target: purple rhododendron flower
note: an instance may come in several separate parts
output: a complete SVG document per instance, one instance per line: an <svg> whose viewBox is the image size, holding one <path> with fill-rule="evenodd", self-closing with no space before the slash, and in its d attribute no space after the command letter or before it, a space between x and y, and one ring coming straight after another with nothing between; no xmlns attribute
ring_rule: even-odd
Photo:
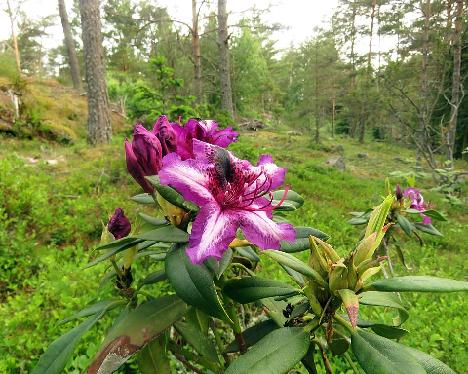
<svg viewBox="0 0 468 374"><path fill-rule="evenodd" d="M183 160L194 158L193 145L193 138L204 142L216 145L220 147L225 148L237 140L238 134L230 127L220 130L217 123L212 120L207 120L189 119L185 126L181 127L174 126L174 129L177 134L177 152Z"/></svg>
<svg viewBox="0 0 468 374"><path fill-rule="evenodd" d="M419 189L413 188L410 187L405 190L403 194L406 197L410 199L411 203L410 208L423 212L427 209L427 205L425 204L424 199ZM422 213L420 214L423 219L422 223L426 225L431 224L432 221L431 218Z"/></svg>
<svg viewBox="0 0 468 374"><path fill-rule="evenodd" d="M257 166L253 166L247 161L238 159L223 148L194 139L193 144L195 159L182 160L178 154L173 153L163 158L163 168L159 174L161 182L177 189L186 198L201 207L192 227L187 254L193 263L199 264L210 257L215 257L218 261L236 236L237 229L241 228L247 240L264 249L279 249L281 240L291 241L295 240L295 231L292 225L285 223L277 223L272 220L272 200L265 197L270 195L270 191L282 185L286 170L276 166L269 155L261 156Z"/></svg>
<svg viewBox="0 0 468 374"><path fill-rule="evenodd" d="M401 200L403 197L403 192L399 184L397 184L395 191L396 198L397 200Z"/></svg>
<svg viewBox="0 0 468 374"><path fill-rule="evenodd" d="M141 124L137 124L134 129L134 135L132 144L126 138L125 143L125 147L127 167L128 171L133 177L147 193L154 193L154 188L145 178L144 176L157 175L162 166L162 149L161 144L156 135L144 128Z"/></svg>
<svg viewBox="0 0 468 374"><path fill-rule="evenodd" d="M116 240L123 238L129 235L131 230L131 226L130 222L124 213L123 209L117 208L114 213L110 218L107 227L108 231L113 235Z"/></svg>
<svg viewBox="0 0 468 374"><path fill-rule="evenodd" d="M161 144L163 156L176 151L177 147L177 134L175 128L179 124L170 123L165 115L161 115L156 122L153 128L153 132L159 140Z"/></svg>

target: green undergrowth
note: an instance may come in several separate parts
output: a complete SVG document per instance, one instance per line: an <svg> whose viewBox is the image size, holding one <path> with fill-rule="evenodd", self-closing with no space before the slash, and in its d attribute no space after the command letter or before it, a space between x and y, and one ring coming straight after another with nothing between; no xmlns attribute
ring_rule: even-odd
<svg viewBox="0 0 468 374"><path fill-rule="evenodd" d="M0 372L27 372L48 344L74 324L58 325L59 320L81 309L111 287L108 283L97 291L105 266L82 270L92 254L90 250L99 238L102 224L117 206L122 207L134 223L137 206L127 198L140 191L126 171L123 148L123 136L116 136L110 146L90 149L81 140L69 147L33 140L1 139L0 158L0 326ZM241 134L240 141L231 147L240 157L255 161L261 153L271 153L278 164L288 168L287 184L305 197L306 205L289 216L293 223L317 228L330 234L332 244L342 253L347 253L358 242L361 229L347 224L350 211L358 211L378 202L385 193L384 177L394 170L411 172L412 150L394 147L383 143L361 144L345 139L325 139L321 145L311 144L309 137L283 132L261 131ZM437 356L461 373L466 362L464 323L467 307L463 294L431 295L424 294L404 296L412 316L403 326L411 331L401 342ZM448 216L449 222L438 223L437 227L446 235L441 238L426 238L424 247L412 242L403 247L412 271L405 270L394 257L397 274L424 274L463 279L466 259L466 205L451 207L439 193L427 191L433 186L430 179L416 181L424 191L425 198ZM82 373L97 350L109 319L104 319L97 328L85 336L66 372ZM262 257L262 275L271 278L287 279L281 268ZM326 160L344 154L346 171L328 167ZM391 318L391 311L382 310L382 314L369 316L376 319ZM404 184L404 180L394 178L391 182ZM338 144L342 145L343 151L335 151ZM363 317L369 315L363 306ZM366 153L367 157L359 157L358 153ZM306 258L306 252L299 257ZM58 161L51 165L50 160Z"/></svg>

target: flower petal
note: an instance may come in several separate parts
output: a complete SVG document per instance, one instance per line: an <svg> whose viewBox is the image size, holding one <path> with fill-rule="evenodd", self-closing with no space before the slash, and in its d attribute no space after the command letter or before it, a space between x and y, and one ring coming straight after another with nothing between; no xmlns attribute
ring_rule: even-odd
<svg viewBox="0 0 468 374"><path fill-rule="evenodd" d="M159 173L160 180L162 184L169 185L174 188L186 199L191 201L200 206L214 201L214 198L208 188L210 181L208 169L205 165L201 165L194 160L191 159L183 161L180 158L176 153L171 153L163 158L163 167Z"/></svg>
<svg viewBox="0 0 468 374"><path fill-rule="evenodd" d="M246 211L238 212L238 218L241 228L245 235L246 239L260 247L262 249L280 249L280 240L294 241L296 236L295 230L292 225L285 223L275 223L269 216L269 211L260 210L254 211Z"/></svg>
<svg viewBox="0 0 468 374"><path fill-rule="evenodd" d="M265 172L265 174L269 176L272 180L271 189L277 188L283 184L285 178L285 174L288 169L278 167L274 163L271 155L261 155L257 163L257 167Z"/></svg>
<svg viewBox="0 0 468 374"><path fill-rule="evenodd" d="M189 240L189 245L187 249L187 253L193 264L200 264L210 257L214 257L219 261L223 254L228 248L229 244L234 240L238 226L236 219L236 212L229 210L221 210L219 206L215 203L211 203L203 206L198 213L193 225Z"/></svg>
<svg viewBox="0 0 468 374"><path fill-rule="evenodd" d="M125 143L125 148L127 168L129 172L132 176L143 189L146 193L153 194L154 190L153 186L144 178L145 174L143 170L139 164L136 156L133 151L132 144L126 138Z"/></svg>

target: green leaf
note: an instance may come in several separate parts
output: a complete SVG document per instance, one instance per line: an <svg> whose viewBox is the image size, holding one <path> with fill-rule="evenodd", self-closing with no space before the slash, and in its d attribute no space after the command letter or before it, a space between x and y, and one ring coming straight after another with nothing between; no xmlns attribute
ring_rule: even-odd
<svg viewBox="0 0 468 374"><path fill-rule="evenodd" d="M200 328L195 324L186 322L178 321L174 326L181 336L203 357L205 357L211 361L215 362L219 367L219 359L217 354L216 349L211 339L202 332Z"/></svg>
<svg viewBox="0 0 468 374"><path fill-rule="evenodd" d="M226 321L231 321L222 305L214 285L212 273L208 270L204 264L198 265L194 265L185 253L186 245L174 245L172 249L167 254L165 262L165 270L169 280L180 298L190 305L192 305L200 309L210 315Z"/></svg>
<svg viewBox="0 0 468 374"><path fill-rule="evenodd" d="M368 321L364 320L358 319L357 326L364 328L370 328L376 333L381 336L391 339L399 339L408 333L409 331L400 327L391 326L377 322Z"/></svg>
<svg viewBox="0 0 468 374"><path fill-rule="evenodd" d="M249 303L264 298L278 296L291 296L301 292L288 284L278 281L254 277L245 277L240 279L234 279L226 282L223 288L223 292L230 298L242 304Z"/></svg>
<svg viewBox="0 0 468 374"><path fill-rule="evenodd" d="M296 283L302 287L306 284L306 281L302 274L291 268L287 266L280 264L280 265L288 274Z"/></svg>
<svg viewBox="0 0 468 374"><path fill-rule="evenodd" d="M169 224L167 220L164 218L160 218L151 216L141 212L139 212L138 215L146 222L153 226L165 226Z"/></svg>
<svg viewBox="0 0 468 374"><path fill-rule="evenodd" d="M295 241L291 242L285 241L281 241L280 246L281 244L280 250L285 252L292 253L306 250L310 249L309 236L313 236L317 237L322 240L325 241L329 240L329 236L321 231L313 228L307 227L295 227L296 233L296 237Z"/></svg>
<svg viewBox="0 0 468 374"><path fill-rule="evenodd" d="M132 237L126 237L121 239L113 241L110 242L96 247L95 250L98 250L107 249L126 246L127 247L124 248L127 248L140 242L142 241ZM130 245L128 246L125 245Z"/></svg>
<svg viewBox="0 0 468 374"><path fill-rule="evenodd" d="M374 290L384 292L406 292L410 291L421 292L445 292L468 291L468 282L429 276L404 276L402 277L397 277L386 279L377 280L369 284L364 288L367 290Z"/></svg>
<svg viewBox="0 0 468 374"><path fill-rule="evenodd" d="M188 233L175 227L171 225L172 226L165 226L140 234L135 236L135 238L144 240L148 241L168 243L187 243L189 237Z"/></svg>
<svg viewBox="0 0 468 374"><path fill-rule="evenodd" d="M134 196L130 198L133 201L137 202L137 203L146 205L155 204L155 203L152 196L150 194L146 193L142 193Z"/></svg>
<svg viewBox="0 0 468 374"><path fill-rule="evenodd" d="M88 374L95 374L103 372L110 373L117 369L143 347L158 336L186 313L187 307L177 296L173 295L149 300L139 305L136 309L132 310L113 327L105 339L98 354L88 370Z"/></svg>
<svg viewBox="0 0 468 374"><path fill-rule="evenodd" d="M360 330L351 335L352 348L358 362L366 373L371 374L426 374L425 369L409 354L397 343L378 335Z"/></svg>
<svg viewBox="0 0 468 374"><path fill-rule="evenodd" d="M454 370L453 370L441 361L427 354L413 348L401 345L407 353L411 355L426 371L429 374L456 374Z"/></svg>
<svg viewBox="0 0 468 374"><path fill-rule="evenodd" d="M435 210L431 209L429 210L425 210L423 213L423 214L432 218L439 221L447 221L447 218L441 213Z"/></svg>
<svg viewBox="0 0 468 374"><path fill-rule="evenodd" d="M389 293L385 293L373 291L370 291L359 294L360 299L359 300L360 304L375 306L390 307L398 310L400 314L401 319L399 324L401 324L409 318L409 314L405 307L402 305L400 300L397 295Z"/></svg>
<svg viewBox="0 0 468 374"><path fill-rule="evenodd" d="M348 349L350 345L350 342L349 337L346 336L335 329L331 341L327 343L329 347L331 352L335 355L341 355L345 353Z"/></svg>
<svg viewBox="0 0 468 374"><path fill-rule="evenodd" d="M118 306L127 303L123 300L119 299L115 299L111 300L104 300L97 303L91 305L76 313L71 316L64 319L59 322L59 324L63 324L75 319L86 317L102 312L106 312Z"/></svg>
<svg viewBox="0 0 468 374"><path fill-rule="evenodd" d="M255 251L250 246L246 246L244 247L236 247L235 249L238 254L246 258L254 263L256 263L260 261L260 259Z"/></svg>
<svg viewBox="0 0 468 374"><path fill-rule="evenodd" d="M285 373L303 358L307 352L310 344L309 335L302 328L296 327L284 327L273 331L264 337L259 341L246 353L236 358L226 370L224 374L268 374Z"/></svg>
<svg viewBox="0 0 468 374"><path fill-rule="evenodd" d="M164 270L165 269L162 269L151 273L144 278L139 284L138 288L140 288L145 285L152 284L162 281L167 279L167 276Z"/></svg>
<svg viewBox="0 0 468 374"><path fill-rule="evenodd" d="M159 338L154 340L144 347L140 352L138 356L138 366L140 370L141 374L152 374L156 373L161 374L171 374L170 362L165 345L166 339L164 335L161 335Z"/></svg>
<svg viewBox="0 0 468 374"><path fill-rule="evenodd" d="M252 346L265 336L274 330L278 329L278 325L271 319L267 319L258 323L243 331L242 334L244 338L247 347ZM225 353L234 353L239 352L239 348L237 340L233 340L225 349Z"/></svg>
<svg viewBox="0 0 468 374"><path fill-rule="evenodd" d="M370 214L372 210L373 209L368 209L367 211L363 212L350 212L350 214L354 216L354 217L348 220L348 224L355 225L359 225L366 224L369 220Z"/></svg>
<svg viewBox="0 0 468 374"><path fill-rule="evenodd" d="M136 242L130 242L120 246L108 250L103 254L100 256L96 258L85 266L84 265L83 269L87 269L94 266L123 251L127 249L136 245Z"/></svg>
<svg viewBox="0 0 468 374"><path fill-rule="evenodd" d="M435 228L432 224L428 224L426 225L419 222L415 222L417 223L413 223L414 227L420 231L431 235L439 236L443 236L443 234Z"/></svg>
<svg viewBox="0 0 468 374"><path fill-rule="evenodd" d="M162 198L163 198L170 203L180 208L192 211L198 211L198 207L192 203L186 200L173 188L169 186L161 184L158 176L146 176L145 178L153 185Z"/></svg>
<svg viewBox="0 0 468 374"><path fill-rule="evenodd" d="M396 216L398 224L402 229L408 236L411 236L413 228L413 226L412 224L407 218L400 214L396 214Z"/></svg>
<svg viewBox="0 0 468 374"><path fill-rule="evenodd" d="M57 339L48 347L47 351L43 353L34 369L33 369L32 374L62 374L67 362L82 336L100 319L104 312L92 316L79 325Z"/></svg>
<svg viewBox="0 0 468 374"><path fill-rule="evenodd" d="M275 260L281 264L287 266L300 273L310 278L317 283L323 287L327 288L328 286L319 273L306 264L301 261L292 255L284 252L273 250L269 250L261 252Z"/></svg>
<svg viewBox="0 0 468 374"><path fill-rule="evenodd" d="M289 190L287 193L285 198L282 204L274 209L279 211L284 210L296 210L304 204L304 199L297 193L295 191ZM286 190L278 190L273 193L273 198L272 205L275 206L280 203L284 196Z"/></svg>

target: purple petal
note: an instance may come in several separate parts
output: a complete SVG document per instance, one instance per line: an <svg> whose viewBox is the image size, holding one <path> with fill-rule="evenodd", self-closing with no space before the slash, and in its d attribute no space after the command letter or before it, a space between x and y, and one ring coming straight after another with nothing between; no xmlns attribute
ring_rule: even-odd
<svg viewBox="0 0 468 374"><path fill-rule="evenodd" d="M147 130L141 125L137 124L134 130L134 136L132 144L132 148L137 160L145 175L156 175L162 166L161 162L162 158L162 150L160 142L156 136L151 132Z"/></svg>
<svg viewBox="0 0 468 374"><path fill-rule="evenodd" d="M431 224L432 220L431 217L427 216L423 214L420 215L423 217L423 221L421 222L425 225L427 225Z"/></svg>
<svg viewBox="0 0 468 374"><path fill-rule="evenodd" d="M131 223L125 215L123 209L117 208L114 213L109 220L107 227L109 232L113 235L116 240L126 237L130 233L131 229Z"/></svg>
<svg viewBox="0 0 468 374"><path fill-rule="evenodd" d="M224 148L228 147L230 144L237 141L238 133L232 130L232 126L222 130L218 130L216 133L212 135L212 143Z"/></svg>
<svg viewBox="0 0 468 374"><path fill-rule="evenodd" d="M260 247L262 249L280 249L280 240L290 241L294 241L296 237L295 231L292 225L285 223L275 223L269 216L271 212L261 210L255 211L248 211L246 210L238 212L238 217L242 231L244 232L246 239Z"/></svg>
<svg viewBox="0 0 468 374"><path fill-rule="evenodd" d="M198 213L193 225L189 240L189 245L186 252L193 264L200 264L210 257L220 260L223 254L228 248L229 244L234 240L238 226L236 219L236 214L229 210L221 210L219 206L215 203L211 203L203 206Z"/></svg>
<svg viewBox="0 0 468 374"><path fill-rule="evenodd" d="M271 189L277 188L283 184L285 176L287 169L278 167L273 161L271 155L261 155L257 163L257 167L265 172L265 174L269 176L272 180Z"/></svg>
<svg viewBox="0 0 468 374"><path fill-rule="evenodd" d="M169 122L166 116L162 115L158 119L153 128L153 132L156 136L160 142L162 149L162 154L163 156L176 151L177 145L177 134L173 127Z"/></svg>
<svg viewBox="0 0 468 374"><path fill-rule="evenodd" d="M162 184L169 185L174 188L186 199L191 201L200 206L215 201L209 189L210 179L210 175L207 168L194 160L190 159L183 161L181 159L176 153L171 153L163 158L163 167L159 173L159 177Z"/></svg>
<svg viewBox="0 0 468 374"><path fill-rule="evenodd" d="M146 193L153 194L154 190L153 186L146 180L145 175L143 170L139 164L136 156L133 151L131 143L126 139L125 142L125 148L126 160L127 168L129 172L136 181L143 189Z"/></svg>

